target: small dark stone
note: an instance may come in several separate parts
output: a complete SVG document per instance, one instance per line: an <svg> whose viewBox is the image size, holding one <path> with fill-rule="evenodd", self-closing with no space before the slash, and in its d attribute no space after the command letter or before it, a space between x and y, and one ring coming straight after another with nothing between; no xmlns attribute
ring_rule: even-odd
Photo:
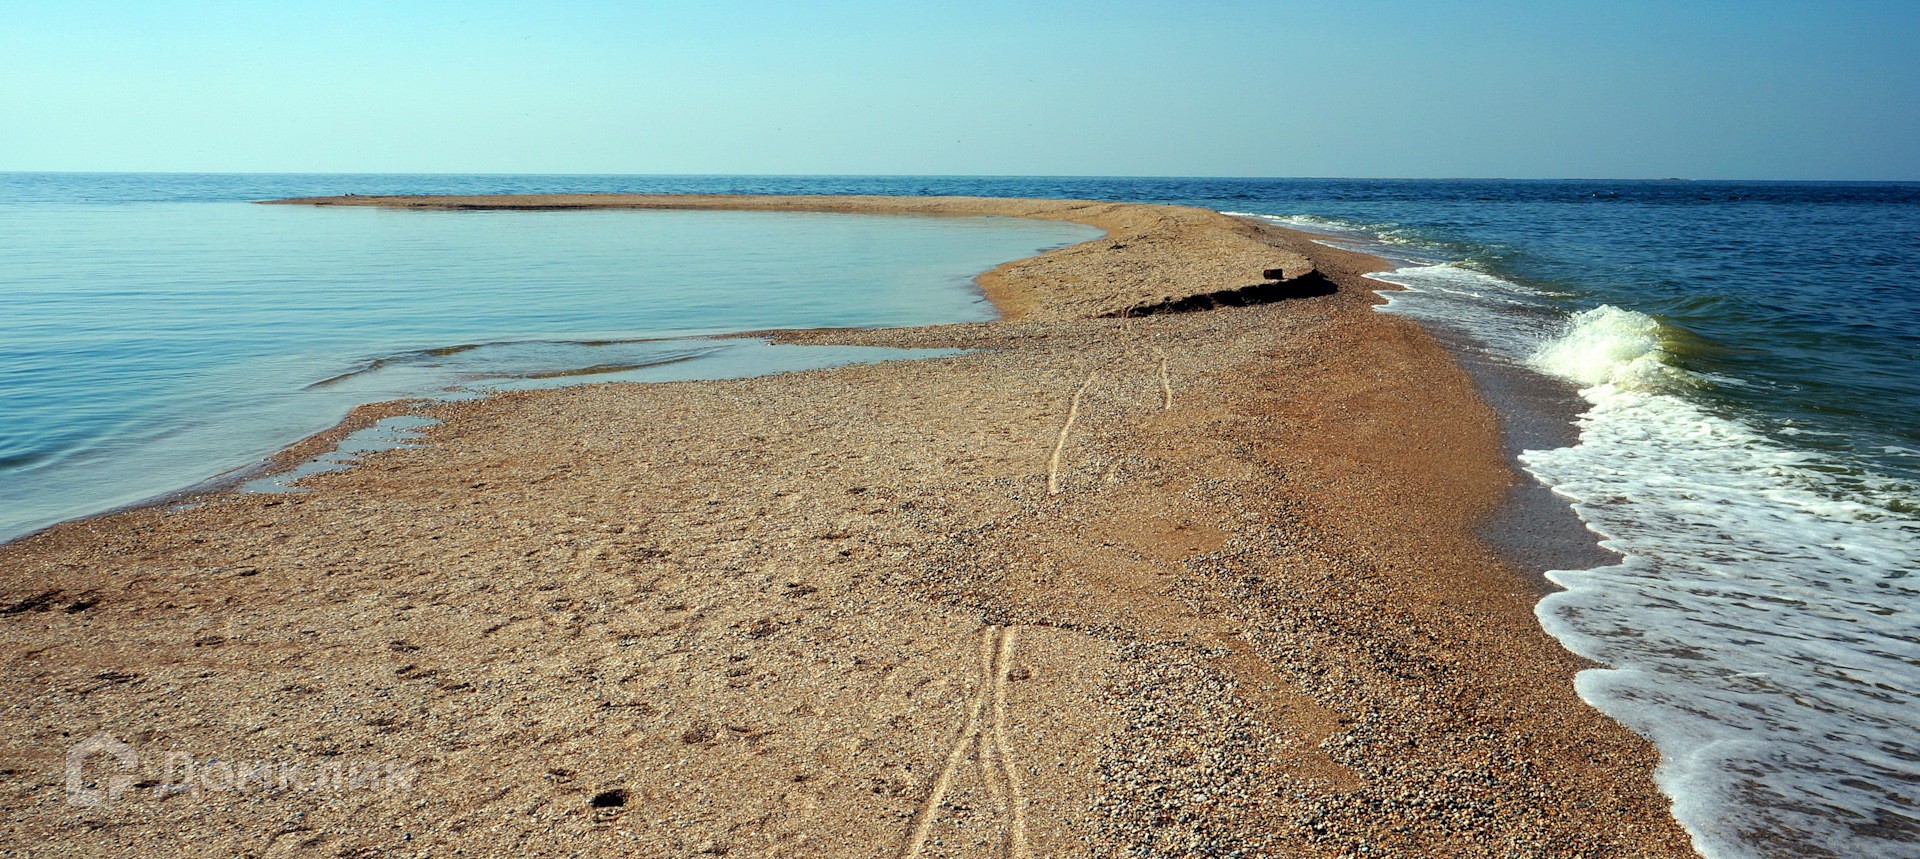
<svg viewBox="0 0 1920 859"><path fill-rule="evenodd" d="M622 807L627 803L628 793L625 789L614 789L597 794L591 798L590 803L593 808L605 808Z"/></svg>

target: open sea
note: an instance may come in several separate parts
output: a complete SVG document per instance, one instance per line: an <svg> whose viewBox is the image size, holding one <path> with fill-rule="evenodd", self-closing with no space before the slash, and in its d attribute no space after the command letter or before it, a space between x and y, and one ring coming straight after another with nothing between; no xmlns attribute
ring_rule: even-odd
<svg viewBox="0 0 1920 859"><path fill-rule="evenodd" d="M608 192L958 194L1184 203L1271 219L1392 260L1390 311L1421 321L1464 357L1561 392L1571 425L1517 454L1522 467L1565 499L1617 560L1546 574L1558 587L1536 610L1547 632L1601 666L1578 676L1582 698L1656 743L1663 759L1656 778L1705 857L1920 857L1920 537L1920 183L1854 183L904 177L0 174L0 539L235 472L369 401L582 381L733 376L894 356L899 352L778 347L710 335L788 327L936 324L991 317L969 280L994 264L1095 236L1090 228L999 219L692 212L405 212L248 206L250 200L329 194Z"/></svg>

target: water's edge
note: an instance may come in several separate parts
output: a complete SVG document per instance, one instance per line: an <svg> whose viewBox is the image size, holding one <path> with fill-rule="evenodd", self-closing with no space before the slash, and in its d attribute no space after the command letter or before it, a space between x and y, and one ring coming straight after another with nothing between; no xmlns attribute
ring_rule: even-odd
<svg viewBox="0 0 1920 859"><path fill-rule="evenodd" d="M769 342L763 335L777 335L779 331L756 331L689 339L733 342L748 346L746 357L706 362L668 362L639 370L653 370L645 380L598 378L568 383L572 375L533 381L546 383L495 387L479 391L452 391L359 404L332 426L287 443L265 457L148 498L65 519L0 541L0 548L57 529L75 527L137 510L198 505L226 493L304 491L295 484L304 476L354 467L366 453L407 445L414 438L366 439L346 450L351 440L380 428L383 423L420 414L435 404L479 397L493 397L528 388L570 388L597 385L648 384L717 379L741 379L884 361L929 359L962 354L964 350L857 346L826 346Z"/></svg>

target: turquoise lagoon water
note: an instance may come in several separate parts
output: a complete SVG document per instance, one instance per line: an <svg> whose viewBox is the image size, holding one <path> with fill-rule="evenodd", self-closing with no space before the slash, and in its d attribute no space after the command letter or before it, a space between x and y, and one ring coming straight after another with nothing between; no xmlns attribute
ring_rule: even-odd
<svg viewBox="0 0 1920 859"><path fill-rule="evenodd" d="M1014 219L663 211L437 212L120 200L0 202L0 538L171 492L257 461L288 443L332 425L355 405L387 399L555 383L730 376L901 356L901 350L776 346L752 339L703 339L703 335L782 328L916 325L989 319L994 313L970 281L1001 262L1099 235L1091 228Z"/></svg>

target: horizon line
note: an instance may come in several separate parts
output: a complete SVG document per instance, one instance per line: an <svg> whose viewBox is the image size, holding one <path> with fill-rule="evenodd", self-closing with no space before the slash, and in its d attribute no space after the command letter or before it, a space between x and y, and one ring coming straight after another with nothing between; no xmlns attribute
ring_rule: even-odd
<svg viewBox="0 0 1920 859"><path fill-rule="evenodd" d="M1502 182L1751 182L1916 184L1920 179L1881 179L1859 178L1833 179L1647 177L1365 176L1296 176L1137 174L975 173L656 173L449 171L333 171L263 170L228 171L180 170L0 170L1 175L243 176L466 176L687 178L845 178L868 179L903 178L988 179L1144 179L1217 180Z"/></svg>

